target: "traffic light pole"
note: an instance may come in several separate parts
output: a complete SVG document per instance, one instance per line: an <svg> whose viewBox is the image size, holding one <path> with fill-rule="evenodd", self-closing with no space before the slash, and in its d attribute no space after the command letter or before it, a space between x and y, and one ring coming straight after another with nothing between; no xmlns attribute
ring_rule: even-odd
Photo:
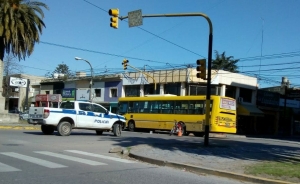
<svg viewBox="0 0 300 184"><path fill-rule="evenodd" d="M193 16L200 16L204 17L207 21L209 25L209 36L208 55L208 66L207 85L206 104L205 129L204 146L208 146L209 144L209 132L210 112L210 106L211 86L211 70L212 52L213 34L213 30L212 23L208 16L204 14L200 13L184 13L180 14L158 14L146 15L142 15L142 17L174 17ZM121 20L123 20L128 18L128 16L122 16L118 18Z"/></svg>

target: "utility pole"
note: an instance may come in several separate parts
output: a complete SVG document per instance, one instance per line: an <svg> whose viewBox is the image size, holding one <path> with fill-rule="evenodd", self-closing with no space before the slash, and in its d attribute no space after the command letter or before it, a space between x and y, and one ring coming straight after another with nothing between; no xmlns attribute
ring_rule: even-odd
<svg viewBox="0 0 300 184"><path fill-rule="evenodd" d="M30 81L31 80L27 79L27 84L26 91L25 104L25 111L29 109L28 104L28 99L29 87Z"/></svg>

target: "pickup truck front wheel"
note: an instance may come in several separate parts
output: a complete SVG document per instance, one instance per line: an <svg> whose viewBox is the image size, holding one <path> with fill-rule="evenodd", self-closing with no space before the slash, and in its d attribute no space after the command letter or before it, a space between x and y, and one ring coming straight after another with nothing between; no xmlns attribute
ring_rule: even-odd
<svg viewBox="0 0 300 184"><path fill-rule="evenodd" d="M66 121L62 121L61 124L60 122L57 128L58 134L61 136L69 136L72 130L72 127L70 123Z"/></svg>
<svg viewBox="0 0 300 184"><path fill-rule="evenodd" d="M123 125L117 123L113 125L113 131L114 135L118 137L121 136L122 126Z"/></svg>
<svg viewBox="0 0 300 184"><path fill-rule="evenodd" d="M55 128L52 126L42 125L41 128L42 132L46 135L50 135L53 134Z"/></svg>

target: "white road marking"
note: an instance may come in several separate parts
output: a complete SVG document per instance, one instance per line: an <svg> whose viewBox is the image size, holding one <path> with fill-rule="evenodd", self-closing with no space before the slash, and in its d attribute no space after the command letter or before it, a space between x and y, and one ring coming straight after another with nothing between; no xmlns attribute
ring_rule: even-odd
<svg viewBox="0 0 300 184"><path fill-rule="evenodd" d="M10 166L2 163L0 163L0 172L10 172L17 171L21 171L21 170Z"/></svg>
<svg viewBox="0 0 300 184"><path fill-rule="evenodd" d="M35 153L37 153L45 155L59 158L72 161L81 163L95 166L98 165L107 165L107 164L99 162L86 159L84 159L77 157L69 156L62 154L55 153L46 151L35 151Z"/></svg>
<svg viewBox="0 0 300 184"><path fill-rule="evenodd" d="M46 167L51 168L61 168L68 167L66 166L52 162L44 160L37 158L24 155L12 152L4 152L0 153L0 154L15 158L29 162Z"/></svg>
<svg viewBox="0 0 300 184"><path fill-rule="evenodd" d="M79 154L93 157L106 159L120 162L127 163L137 163L129 160L117 158L103 155L91 153L81 151L75 150L63 150L65 151Z"/></svg>

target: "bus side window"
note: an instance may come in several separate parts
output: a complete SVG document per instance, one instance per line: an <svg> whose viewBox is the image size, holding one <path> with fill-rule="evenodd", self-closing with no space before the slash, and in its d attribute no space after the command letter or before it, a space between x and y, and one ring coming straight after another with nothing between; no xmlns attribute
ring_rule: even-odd
<svg viewBox="0 0 300 184"><path fill-rule="evenodd" d="M133 105L133 111L134 113L138 113L139 111L139 106L138 102L134 102Z"/></svg>

